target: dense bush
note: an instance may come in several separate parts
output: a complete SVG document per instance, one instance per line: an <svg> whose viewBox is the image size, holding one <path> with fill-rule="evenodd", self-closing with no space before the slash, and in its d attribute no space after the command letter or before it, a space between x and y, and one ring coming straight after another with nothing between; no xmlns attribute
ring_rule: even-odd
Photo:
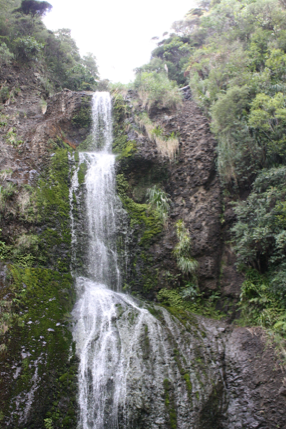
<svg viewBox="0 0 286 429"><path fill-rule="evenodd" d="M236 204L235 209L237 216L237 222L233 228L235 239L238 262L254 268L261 273L270 272L275 280L275 287L283 289L286 285L282 275L278 274L282 271L286 275L286 166L263 170L258 176L253 185L253 190L246 201Z"/></svg>
<svg viewBox="0 0 286 429"><path fill-rule="evenodd" d="M14 56L10 51L5 42L0 45L0 66L5 65L3 64L9 65L14 57Z"/></svg>
<svg viewBox="0 0 286 429"><path fill-rule="evenodd" d="M42 16L51 9L51 5L47 1L40 2L33 0L23 0L21 5L19 1L5 0L5 8L1 6L0 27L0 64L8 64L14 58L21 65L27 63L39 65L46 71L47 80L53 83L46 86L47 92L51 91L53 85L58 90L65 87L75 90L95 90L97 84L98 72L95 57L90 53L81 58L80 54L75 42L71 36L71 31L67 29L62 29L55 32L46 29L41 19Z"/></svg>
<svg viewBox="0 0 286 429"><path fill-rule="evenodd" d="M15 39L13 45L14 51L16 55L16 58L26 62L34 60L39 60L41 56L44 46L45 45L41 43L36 41L34 37L30 36L25 36L27 37L19 37Z"/></svg>
<svg viewBox="0 0 286 429"><path fill-rule="evenodd" d="M137 74L134 85L138 92L138 94L142 101L145 106L149 109L153 106L156 105L161 108L176 108L181 102L182 98L177 86L175 82L169 80L165 72L160 73L154 72L143 72Z"/></svg>

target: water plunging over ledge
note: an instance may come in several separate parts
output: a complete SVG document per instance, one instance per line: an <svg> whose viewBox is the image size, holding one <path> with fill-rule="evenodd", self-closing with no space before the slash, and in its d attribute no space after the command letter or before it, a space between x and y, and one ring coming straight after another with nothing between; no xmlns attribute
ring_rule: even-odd
<svg viewBox="0 0 286 429"><path fill-rule="evenodd" d="M70 193L73 253L72 258L76 266L78 233L75 218L73 214L74 196L78 194L79 188L83 185L85 224L85 268L84 275L78 275L75 268L73 272L75 279L78 297L73 313L74 321L73 333L76 344L79 361L78 379L79 429L122 429L173 428L188 429L193 427L191 423L195 405L199 401L201 393L192 396L192 391L199 392L204 375L198 378L190 366L193 359L193 337L164 308L156 309L156 317L147 309L142 307L137 301L121 292L121 277L118 260L116 235L118 206L122 205L115 191L115 156L111 153L112 139L112 108L110 95L105 92L94 93L93 102L93 134L94 152L80 152L78 167L73 175ZM79 185L78 170L81 164L86 164L85 184ZM219 374L213 374L212 383L221 378ZM210 354L209 359L211 365L212 359Z"/></svg>

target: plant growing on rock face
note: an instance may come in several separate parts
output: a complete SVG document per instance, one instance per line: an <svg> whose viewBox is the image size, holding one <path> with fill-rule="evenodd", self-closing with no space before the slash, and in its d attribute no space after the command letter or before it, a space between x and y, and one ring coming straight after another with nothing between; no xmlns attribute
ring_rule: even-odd
<svg viewBox="0 0 286 429"><path fill-rule="evenodd" d="M5 103L9 98L9 88L6 86L2 86L0 90L0 101L1 103Z"/></svg>
<svg viewBox="0 0 286 429"><path fill-rule="evenodd" d="M173 251L174 256L176 257L177 261L178 268L182 271L182 273L187 275L191 275L194 281L196 281L196 272L198 268L198 263L195 259L190 256L191 248L191 240L189 232L185 226L183 220L179 220L176 224L176 232L178 240L179 240Z"/></svg>
<svg viewBox="0 0 286 429"><path fill-rule="evenodd" d="M179 145L179 141L177 136L173 131L169 136L165 136L162 128L158 123L153 123L146 113L143 113L138 119L136 118L135 120L142 131L147 134L148 138L156 143L158 151L164 156L166 156L170 159L173 159L175 155Z"/></svg>
<svg viewBox="0 0 286 429"><path fill-rule="evenodd" d="M134 85L143 104L145 108L145 106L149 109L153 106L157 106L160 108L170 108L175 109L181 104L182 100L182 96L175 82L169 80L165 73L147 72L142 72L137 75Z"/></svg>
<svg viewBox="0 0 286 429"><path fill-rule="evenodd" d="M163 223L165 224L167 220L168 216L168 212L170 208L170 200L165 192L161 189L155 185L153 187L148 189L147 192L148 203L152 209L155 209L159 215Z"/></svg>
<svg viewBox="0 0 286 429"><path fill-rule="evenodd" d="M1 260L5 259L7 252L7 248L6 243L1 240L0 241L0 260ZM1 228L0 231L0 235L2 231L2 230Z"/></svg>

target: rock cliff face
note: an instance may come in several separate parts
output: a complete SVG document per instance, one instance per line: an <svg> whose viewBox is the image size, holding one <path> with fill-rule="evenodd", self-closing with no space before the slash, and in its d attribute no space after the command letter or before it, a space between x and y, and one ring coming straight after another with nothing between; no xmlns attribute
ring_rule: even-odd
<svg viewBox="0 0 286 429"><path fill-rule="evenodd" d="M1 319L1 368L0 391L1 409L0 418L4 428L43 428L46 418L56 427L76 428L76 360L69 328L70 320L67 314L71 309L74 301L72 281L69 272L71 245L69 221L68 195L69 175L73 165L68 155L80 145L87 145L91 126L90 105L91 94L65 90L47 99L47 107L42 110L41 99L45 94L39 75L19 74L17 70L3 70L2 80L8 82L10 90L17 87L19 91L1 109L0 148L2 155L0 163L2 187L7 190L12 183L14 190L1 206L1 218L2 238L9 248L5 256L7 263L1 263L1 280L0 285L1 315L6 314L6 322ZM177 239L174 224L181 218L190 232L192 241L192 254L199 262L199 286L207 295L221 288L223 295L236 299L241 281L235 270L233 254L224 242L231 216L222 218L220 188L215 166L215 141L210 133L208 123L188 94L182 106L175 112L152 110L149 117L167 133L180 135L177 155L171 160L160 152L154 140L138 129L133 107L127 115L117 115L115 102L115 134L124 140L125 148L119 156L117 165L119 193L130 217L130 227L132 231L128 238L129 264L125 277L129 290L151 300L156 300L156 293L162 288L173 288L184 281L177 267L173 252ZM184 310L175 310L171 307L163 310L169 317L173 340L165 340L169 347L174 349L172 362L175 379L165 384L165 413L162 424L148 421L148 410L143 407L137 409L138 423L136 427L192 429L285 428L286 383L273 349L267 343L265 333L259 329L238 328L223 322L190 315ZM164 228L146 208L146 188L158 183L168 193L172 201L170 215ZM39 240L35 251L30 244L19 257L15 249L20 248L22 235L37 236ZM27 253L31 254L34 267L20 259ZM29 192L31 203L21 203L24 192ZM181 386L182 396L174 396L174 384ZM129 107L135 100L131 95L122 103ZM161 323L166 326L166 315Z"/></svg>

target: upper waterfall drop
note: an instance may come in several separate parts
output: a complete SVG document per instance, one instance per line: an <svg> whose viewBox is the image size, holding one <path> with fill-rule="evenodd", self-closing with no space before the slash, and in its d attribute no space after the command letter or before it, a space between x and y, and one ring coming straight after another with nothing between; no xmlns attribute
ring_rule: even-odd
<svg viewBox="0 0 286 429"><path fill-rule="evenodd" d="M96 92L93 97L92 104L92 132L94 148L99 149L106 152L111 152L112 146L112 106L110 94L107 92Z"/></svg>

